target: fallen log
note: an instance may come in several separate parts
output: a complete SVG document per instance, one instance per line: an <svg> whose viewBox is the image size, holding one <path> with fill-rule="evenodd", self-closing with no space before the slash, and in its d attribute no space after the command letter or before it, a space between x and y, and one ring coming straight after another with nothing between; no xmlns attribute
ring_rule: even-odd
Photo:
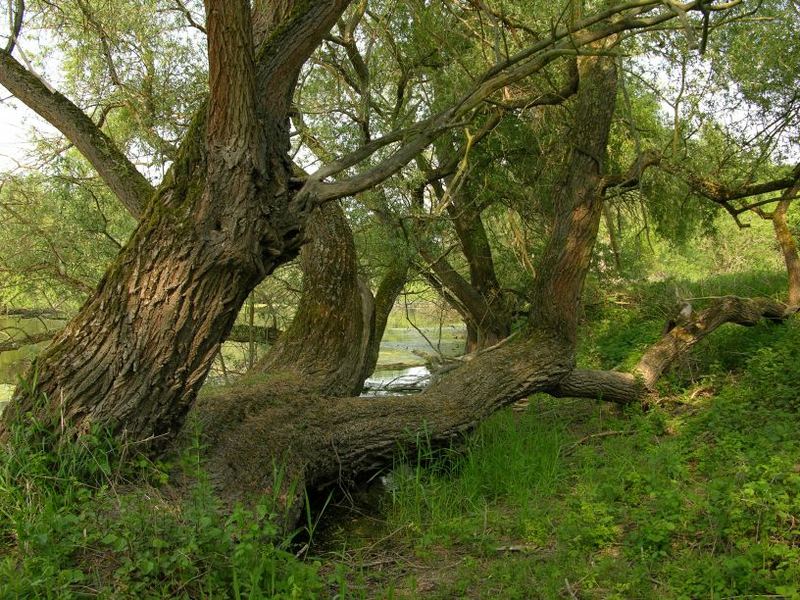
<svg viewBox="0 0 800 600"><path fill-rule="evenodd" d="M37 344L52 339L58 331L48 331L32 334L24 334L5 341L0 342L0 353L18 350L26 346Z"/></svg>
<svg viewBox="0 0 800 600"><path fill-rule="evenodd" d="M732 323L744 326L753 326L763 320L780 323L795 313L797 309L769 298L744 298L733 296L728 296L715 299L711 305L670 330L646 351L633 371L640 376L646 388L652 389L659 378L679 357L687 354L691 348L725 323Z"/></svg>
<svg viewBox="0 0 800 600"><path fill-rule="evenodd" d="M69 318L66 312L61 311L57 309L48 308L44 309L18 308L6 307L0 307L0 316L5 317L11 317L27 319L28 318L45 318L57 320L66 320Z"/></svg>

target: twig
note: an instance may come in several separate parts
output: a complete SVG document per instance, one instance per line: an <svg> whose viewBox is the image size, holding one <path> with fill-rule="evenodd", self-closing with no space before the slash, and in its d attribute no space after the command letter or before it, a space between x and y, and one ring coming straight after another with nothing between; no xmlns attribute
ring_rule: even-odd
<svg viewBox="0 0 800 600"><path fill-rule="evenodd" d="M619 435L628 435L632 433L631 431L613 431L605 431L585 436L574 443L566 447L561 454L565 456L569 454L579 446L590 440L597 438L601 438Z"/></svg>
<svg viewBox="0 0 800 600"><path fill-rule="evenodd" d="M571 599L578 600L578 597L572 588L568 580L568 579L565 578L566 589L570 595Z"/></svg>

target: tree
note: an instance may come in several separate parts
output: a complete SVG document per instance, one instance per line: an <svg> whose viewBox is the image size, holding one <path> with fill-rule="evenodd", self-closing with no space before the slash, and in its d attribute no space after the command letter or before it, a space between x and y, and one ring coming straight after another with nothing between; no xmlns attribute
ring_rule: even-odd
<svg viewBox="0 0 800 600"><path fill-rule="evenodd" d="M293 474L311 483L374 464L412 433L426 428L437 441L465 432L498 407L539 390L559 394L582 389L628 400L640 397L644 390L631 375L574 371L574 359L580 298L600 220L606 147L616 95L616 66L608 54L620 33L657 27L692 9L724 10L730 6L708 6L698 0L671 9L656 1L612 4L586 16L555 24L541 38L489 68L442 108L412 125L363 141L360 147L307 175L298 175L289 158L291 101L302 66L350 3L345 0L321 2L280 1L206 0L209 73L209 97L193 119L164 180L154 189L99 127L63 95L51 91L12 56L11 47L0 53L0 83L59 128L81 151L139 222L134 234L80 312L35 363L35 388L18 389L3 417L3 432L27 413L43 418L58 416L68 437L98 424L161 451L177 435L191 409L203 425L218 474L243 486L236 491L257 491L269 485L265 467L285 457ZM311 215L327 203L368 190L399 171L442 134L470 119L495 93L553 64L579 55L579 85L565 167L552 191L554 220L538 268L528 329L522 336L481 355L415 399L337 400L304 395L274 379L212 394L195 404L196 394L249 292L276 268L297 255L305 241Z"/></svg>

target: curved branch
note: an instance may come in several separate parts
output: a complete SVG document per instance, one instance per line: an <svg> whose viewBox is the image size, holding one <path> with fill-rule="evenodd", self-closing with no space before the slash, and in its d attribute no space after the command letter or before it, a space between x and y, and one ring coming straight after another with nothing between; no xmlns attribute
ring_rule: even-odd
<svg viewBox="0 0 800 600"><path fill-rule="evenodd" d="M295 1L274 3L258 2L254 12L255 22L266 34L267 39L258 53L258 75L259 87L264 90L279 89L283 90L288 86L293 87L297 73L348 6L352 0L319 0L312 2Z"/></svg>
<svg viewBox="0 0 800 600"><path fill-rule="evenodd" d="M742 298L734 296L729 296L718 299L710 306L684 324L673 328L647 350L636 366L635 372L641 376L646 387L651 390L658 379L676 359L685 354L696 344L725 323L733 323L744 326L752 326L764 319L775 322L782 322L797 310L777 301L767 298Z"/></svg>

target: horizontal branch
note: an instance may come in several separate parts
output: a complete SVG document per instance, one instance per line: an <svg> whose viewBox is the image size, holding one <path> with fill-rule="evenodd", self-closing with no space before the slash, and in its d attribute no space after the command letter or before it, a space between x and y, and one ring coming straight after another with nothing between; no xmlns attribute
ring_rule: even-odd
<svg viewBox="0 0 800 600"><path fill-rule="evenodd" d="M45 318L63 320L69 319L65 312L51 308L39 309L19 308L5 307L0 307L0 317L15 317L24 319L31 318Z"/></svg>
<svg viewBox="0 0 800 600"><path fill-rule="evenodd" d="M252 326L244 324L236 324L225 341L231 342L246 343L253 342L261 344L270 344L275 342L282 331L270 326ZM63 330L58 329L32 334L22 334L8 340L0 342L0 353L19 350L20 348L50 340ZM39 315L18 314L14 315L24 318L34 316L43 316L47 318L66 318L64 317L55 317L47 313Z"/></svg>
<svg viewBox="0 0 800 600"><path fill-rule="evenodd" d="M12 339L0 342L0 353L14 351L18 350L26 346L32 345L47 341L53 338L60 330L48 331L31 334L26 334L15 337Z"/></svg>
<svg viewBox="0 0 800 600"><path fill-rule="evenodd" d="M648 389L652 389L659 378L679 357L684 355L696 344L725 323L732 323L744 326L752 326L764 320L781 323L797 310L791 309L785 304L768 298L742 298L734 296L718 298L709 307L690 317L670 330L646 351L633 371L641 376L644 384Z"/></svg>

